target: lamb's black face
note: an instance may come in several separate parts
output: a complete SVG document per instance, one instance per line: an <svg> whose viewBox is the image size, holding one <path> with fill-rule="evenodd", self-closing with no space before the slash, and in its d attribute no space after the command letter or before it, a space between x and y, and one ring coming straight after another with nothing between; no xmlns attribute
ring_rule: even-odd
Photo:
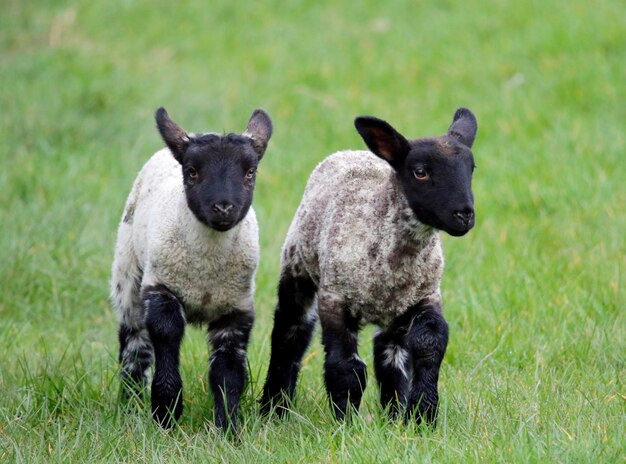
<svg viewBox="0 0 626 464"><path fill-rule="evenodd" d="M472 175L475 166L472 153L468 148L450 136L446 136L441 138L411 142L411 149L398 173L409 204L420 222L444 231L454 236L465 235L474 225L474 213L473 196L471 187Z"/></svg>
<svg viewBox="0 0 626 464"><path fill-rule="evenodd" d="M230 134L225 136L213 135L205 135L192 140L182 159L182 168L185 191L189 208L201 222L218 231L225 231L230 229L241 221L247 214L252 202L259 157L254 150L250 139L240 135Z"/></svg>
<svg viewBox="0 0 626 464"><path fill-rule="evenodd" d="M199 221L218 231L227 231L239 223L247 214L252 202L258 164L263 155L272 132L272 123L266 113L261 110L255 110L243 135L235 134L220 135L208 134L197 136L190 136L170 119L164 109L160 108L156 115L157 125L162 136L175 158L181 165L185 192L189 208Z"/></svg>
<svg viewBox="0 0 626 464"><path fill-rule="evenodd" d="M475 218L473 196L471 188L472 174L475 167L471 149L477 130L476 120L471 111L461 108L456 112L447 134L441 137L421 139L410 142L385 121L371 117L359 117L354 121L357 129L372 152L389 162L396 171L404 190L408 203L419 221L425 224L444 231L454 236L461 236L467 233L474 225Z"/></svg>

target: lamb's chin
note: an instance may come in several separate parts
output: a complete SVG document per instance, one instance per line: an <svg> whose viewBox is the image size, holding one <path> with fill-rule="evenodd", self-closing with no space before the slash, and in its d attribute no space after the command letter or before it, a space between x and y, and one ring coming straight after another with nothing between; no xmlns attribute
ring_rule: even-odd
<svg viewBox="0 0 626 464"><path fill-rule="evenodd" d="M236 224L236 221L214 221L208 224L208 226L212 229L219 232L225 232L232 229Z"/></svg>

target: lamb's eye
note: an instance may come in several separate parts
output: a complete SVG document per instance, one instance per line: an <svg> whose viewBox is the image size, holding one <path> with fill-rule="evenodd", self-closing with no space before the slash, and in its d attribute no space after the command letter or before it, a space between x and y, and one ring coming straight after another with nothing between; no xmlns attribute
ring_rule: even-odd
<svg viewBox="0 0 626 464"><path fill-rule="evenodd" d="M255 168L250 168L246 173L245 178L248 180L252 180L254 177L256 170Z"/></svg>
<svg viewBox="0 0 626 464"><path fill-rule="evenodd" d="M193 167L189 167L187 171L188 173L189 178L194 181L197 180L198 176L197 170Z"/></svg>
<svg viewBox="0 0 626 464"><path fill-rule="evenodd" d="M420 167L413 170L413 174L416 180L424 180L428 179L429 175L425 169Z"/></svg>

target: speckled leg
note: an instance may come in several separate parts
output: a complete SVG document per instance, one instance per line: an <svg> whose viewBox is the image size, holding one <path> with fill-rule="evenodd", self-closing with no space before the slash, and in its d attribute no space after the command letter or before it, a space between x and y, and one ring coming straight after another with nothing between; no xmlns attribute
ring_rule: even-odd
<svg viewBox="0 0 626 464"><path fill-rule="evenodd" d="M316 290L316 286L311 279L305 276L294 277L282 275L278 290L278 303L275 313L272 335L271 358L261 400L261 411L267 413L274 408L278 415L283 415L287 410L288 402L293 399L303 356L311 340L316 320L316 313L312 310L312 306Z"/></svg>
<svg viewBox="0 0 626 464"><path fill-rule="evenodd" d="M122 382L122 394L124 399L136 395L142 395L150 376L150 369L154 360L154 352L146 326L140 298L140 289L143 273L137 263L133 254L129 253L125 259L117 259L112 278L112 300L117 309L120 321L118 330L119 348L119 362L121 366L120 375Z"/></svg>
<svg viewBox="0 0 626 464"><path fill-rule="evenodd" d="M387 409L390 416L394 419L405 405L408 392L410 371L409 356L405 341L406 327L398 327L394 326L376 334L374 338L374 362L375 372L380 391L380 401L383 408Z"/></svg>
<svg viewBox="0 0 626 464"><path fill-rule="evenodd" d="M359 358L357 349L359 324L357 320L351 316L343 305L332 298L327 298L320 294L319 299L319 311L322 330L322 339L326 356L324 366L324 379L331 407L335 416L339 420L343 420L350 405L356 413L359 407L363 392L366 386L366 364Z"/></svg>
<svg viewBox="0 0 626 464"><path fill-rule="evenodd" d="M152 344L146 327L132 328L121 322L118 333L120 346L119 359L121 366L120 376L122 381L122 393L124 398L135 395L141 396L145 386L148 381L150 368L154 359L154 353Z"/></svg>
<svg viewBox="0 0 626 464"><path fill-rule="evenodd" d="M239 403L248 377L246 357L250 333L254 319L254 312L252 308L245 311L235 310L210 323L209 328L209 337L213 350L210 358L209 375L209 382L214 398L215 423L221 430L234 432L236 428Z"/></svg>
<svg viewBox="0 0 626 464"><path fill-rule="evenodd" d="M444 356L448 341L448 325L443 317L441 308L439 304L424 304L412 308L414 315L411 321L406 338L407 345L410 355L410 362L412 370L411 386L408 398L407 413L409 418L413 418L418 422L424 421L430 424L434 424L436 419L438 404L438 380L440 366Z"/></svg>
<svg viewBox="0 0 626 464"><path fill-rule="evenodd" d="M163 427L168 428L174 425L174 421L178 420L183 410L182 380L179 373L179 357L180 347L184 334L185 323L183 306L177 297L162 284L145 288L142 293L142 302L145 309L147 329L154 347L155 361L155 371L151 391L152 416Z"/></svg>

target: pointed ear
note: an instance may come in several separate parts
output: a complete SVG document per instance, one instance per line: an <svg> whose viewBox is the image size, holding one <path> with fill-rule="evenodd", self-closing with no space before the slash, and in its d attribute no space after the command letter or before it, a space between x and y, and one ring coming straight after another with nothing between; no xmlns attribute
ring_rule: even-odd
<svg viewBox="0 0 626 464"><path fill-rule="evenodd" d="M455 113L452 123L448 130L448 134L456 138L465 145L470 148L472 147L477 131L477 122L475 116L469 109L463 108L459 108Z"/></svg>
<svg viewBox="0 0 626 464"><path fill-rule="evenodd" d="M389 162L394 167L401 165L409 151L409 142L389 124L385 121L374 117L364 116L356 118L354 122L356 128L359 133L368 147L373 153Z"/></svg>
<svg viewBox="0 0 626 464"><path fill-rule="evenodd" d="M259 157L261 159L267 147L270 138L271 138L273 130L272 121L266 112L261 109L255 109L251 116L246 129L243 135L250 137L252 140L253 146Z"/></svg>
<svg viewBox="0 0 626 464"><path fill-rule="evenodd" d="M179 127L175 122L170 119L166 110L162 107L157 109L155 116L157 127L164 141L177 161L182 164L182 157L189 144L190 139L186 131Z"/></svg>

